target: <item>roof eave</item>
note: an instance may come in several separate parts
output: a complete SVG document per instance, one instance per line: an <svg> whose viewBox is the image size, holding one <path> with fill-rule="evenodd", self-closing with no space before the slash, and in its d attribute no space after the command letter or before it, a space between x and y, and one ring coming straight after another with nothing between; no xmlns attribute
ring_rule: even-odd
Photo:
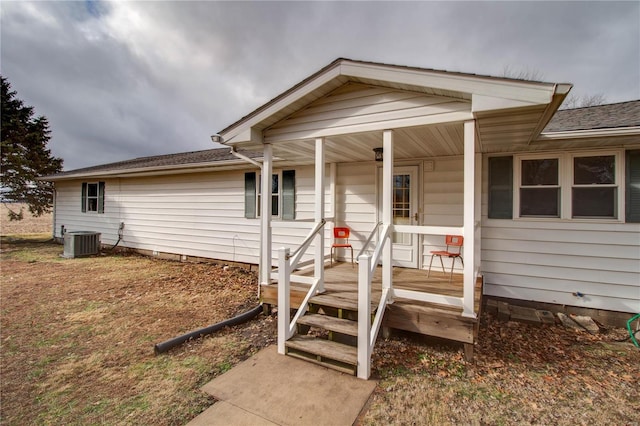
<svg viewBox="0 0 640 426"><path fill-rule="evenodd" d="M99 171L80 173L67 174L44 176L37 179L39 180L56 182L54 181L74 180L88 178L114 178L125 177L148 176L171 174L188 173L207 171L215 171L232 169L237 168L247 168L247 162L239 160L228 160L203 162L188 164L134 168L130 169Z"/></svg>
<svg viewBox="0 0 640 426"><path fill-rule="evenodd" d="M555 85L551 100L541 117L528 142L529 144L538 138L543 130L548 124L569 93L573 86L572 84L566 83L560 83Z"/></svg>

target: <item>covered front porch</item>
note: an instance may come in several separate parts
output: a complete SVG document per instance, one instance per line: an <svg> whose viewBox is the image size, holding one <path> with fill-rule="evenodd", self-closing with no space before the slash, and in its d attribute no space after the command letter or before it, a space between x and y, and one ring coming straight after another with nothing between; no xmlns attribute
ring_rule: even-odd
<svg viewBox="0 0 640 426"><path fill-rule="evenodd" d="M263 301L278 306L278 350L281 354L306 352L311 360L328 358L353 364L359 378L369 378L372 352L380 329L388 326L461 341L467 345L467 355L471 353L482 293L481 256L482 153L528 144L567 92L556 95L557 86L414 69L340 59L223 131L219 136L237 156L259 168L260 180L245 181L245 205L251 205L254 198L261 200L246 217L260 217L260 279ZM452 281L437 273L427 279L423 260L434 247L442 248L447 234L464 238L464 266ZM333 228L346 225L358 232L357 266L325 267ZM307 175L306 194L297 192L304 186L298 180L280 192L276 170L313 168L313 177ZM301 340L301 330L318 325L341 339ZM262 151L261 161L243 156L236 148ZM286 215L276 219L285 196L290 202ZM333 319L318 317L318 313L337 311ZM303 265L311 267L306 275L298 272ZM301 242L300 231L309 232ZM444 165L456 162L455 169ZM410 265L412 269L397 268Z"/></svg>

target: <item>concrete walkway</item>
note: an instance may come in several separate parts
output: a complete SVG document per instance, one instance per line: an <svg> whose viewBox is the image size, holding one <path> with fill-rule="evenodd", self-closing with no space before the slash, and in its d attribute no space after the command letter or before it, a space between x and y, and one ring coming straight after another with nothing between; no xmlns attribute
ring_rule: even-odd
<svg viewBox="0 0 640 426"><path fill-rule="evenodd" d="M241 425L315 425L347 426L353 424L367 402L376 385L376 381L370 380L366 381L304 361L287 356L279 355L275 346L270 346L207 384L201 389L214 397L218 401L189 423L188 426L218 425L232 426Z"/></svg>

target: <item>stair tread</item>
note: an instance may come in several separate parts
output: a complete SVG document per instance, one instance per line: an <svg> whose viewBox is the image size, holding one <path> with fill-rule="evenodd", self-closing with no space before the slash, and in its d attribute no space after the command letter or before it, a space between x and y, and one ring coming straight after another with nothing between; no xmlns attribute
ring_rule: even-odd
<svg viewBox="0 0 640 426"><path fill-rule="evenodd" d="M357 300L342 298L338 296L331 294L321 294L312 297L309 301L309 303L314 304L336 308L349 310L354 311L358 311L358 304ZM371 310L373 314L377 306L377 303L371 302Z"/></svg>
<svg viewBox="0 0 640 426"><path fill-rule="evenodd" d="M357 364L357 348L352 346L347 345L331 341L308 336L295 336L286 342L286 346L293 349L306 352L317 355L344 363L356 366Z"/></svg>
<svg viewBox="0 0 640 426"><path fill-rule="evenodd" d="M298 320L298 324L321 328L331 331L353 336L357 336L358 332L358 327L357 322L325 315L307 313Z"/></svg>

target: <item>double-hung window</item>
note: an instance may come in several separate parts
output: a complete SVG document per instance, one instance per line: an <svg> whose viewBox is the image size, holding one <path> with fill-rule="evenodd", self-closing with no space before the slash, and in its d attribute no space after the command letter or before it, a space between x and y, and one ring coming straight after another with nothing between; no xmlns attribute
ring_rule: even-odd
<svg viewBox="0 0 640 426"><path fill-rule="evenodd" d="M105 182L83 182L81 191L81 211L85 212L104 213L104 204Z"/></svg>
<svg viewBox="0 0 640 426"><path fill-rule="evenodd" d="M272 201L271 213L273 217L288 220L295 220L295 170L285 170L272 174L271 185L271 203ZM261 177L260 173L250 172L245 173L245 218L255 218L260 217L261 211L262 192Z"/></svg>
<svg viewBox="0 0 640 426"><path fill-rule="evenodd" d="M488 161L488 219L533 218L593 219L623 220L627 222L640 222L640 150L603 150L546 154L526 154L490 157ZM508 195L512 189L512 196Z"/></svg>
<svg viewBox="0 0 640 426"><path fill-rule="evenodd" d="M616 172L616 154L609 155L574 155L572 161L571 218L618 218L618 188Z"/></svg>
<svg viewBox="0 0 640 426"><path fill-rule="evenodd" d="M272 217L280 217L280 207L279 209L280 201L280 175L276 173L277 174L272 174L271 185L271 211ZM261 206L262 188L262 177L260 174L258 177L257 194L257 201L256 208L257 216L260 217L261 213L260 204Z"/></svg>
<svg viewBox="0 0 640 426"><path fill-rule="evenodd" d="M560 163L560 159L556 157L544 157L542 158L524 158L520 160L519 166L519 217L560 217L561 211Z"/></svg>

